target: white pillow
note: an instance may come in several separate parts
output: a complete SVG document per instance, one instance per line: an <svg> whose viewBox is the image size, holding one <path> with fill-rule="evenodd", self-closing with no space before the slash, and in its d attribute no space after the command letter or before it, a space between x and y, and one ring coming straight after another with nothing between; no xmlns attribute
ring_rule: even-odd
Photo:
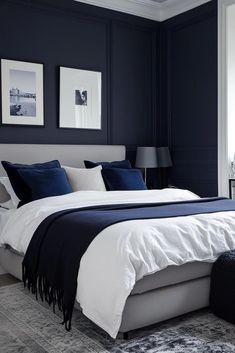
<svg viewBox="0 0 235 353"><path fill-rule="evenodd" d="M61 167L65 169L65 170L70 184L73 191L79 191L79 190L83 191L87 190L98 191L106 191L106 188L101 174L102 166L98 166L94 168L89 169L83 168L75 168L64 166Z"/></svg>
<svg viewBox="0 0 235 353"><path fill-rule="evenodd" d="M19 199L15 193L10 182L9 178L7 177L0 177L0 182L5 188L7 192L10 196L11 199L8 201L0 204L2 205L2 206L10 209L11 208L17 208L18 205L20 200Z"/></svg>

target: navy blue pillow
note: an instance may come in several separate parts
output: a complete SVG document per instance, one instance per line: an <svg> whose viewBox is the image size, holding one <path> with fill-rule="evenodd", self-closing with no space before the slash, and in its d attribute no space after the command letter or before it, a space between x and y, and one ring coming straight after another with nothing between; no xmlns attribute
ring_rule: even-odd
<svg viewBox="0 0 235 353"><path fill-rule="evenodd" d="M100 165L102 165L103 170L104 169L109 168L115 168L130 169L132 168L129 160L116 161L110 162L95 162L84 160L85 167L89 169L92 168L96 167Z"/></svg>
<svg viewBox="0 0 235 353"><path fill-rule="evenodd" d="M65 170L61 168L39 169L33 168L35 169L19 169L18 172L30 190L31 192L31 200L35 200L47 197L53 196L57 196L67 194L72 192L72 190L67 177Z"/></svg>
<svg viewBox="0 0 235 353"><path fill-rule="evenodd" d="M144 182L142 174L140 170L138 169L129 169L113 168L109 168L111 169L105 168L107 169L102 169L102 174L107 190L111 191L120 190L146 190L147 188Z"/></svg>
<svg viewBox="0 0 235 353"><path fill-rule="evenodd" d="M19 206L20 206L31 201L31 192L29 188L21 176L18 172L19 169L40 169L59 168L60 164L58 160L55 160L43 163L38 163L30 165L20 164L17 163L15 164L6 161L2 161L2 164L10 180L12 186L17 196L21 201L20 200Z"/></svg>

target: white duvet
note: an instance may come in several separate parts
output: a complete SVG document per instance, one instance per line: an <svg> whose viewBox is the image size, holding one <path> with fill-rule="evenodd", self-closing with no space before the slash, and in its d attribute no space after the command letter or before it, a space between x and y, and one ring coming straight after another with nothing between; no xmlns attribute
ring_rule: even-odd
<svg viewBox="0 0 235 353"><path fill-rule="evenodd" d="M119 329L126 300L137 281L147 275L163 269L170 265L179 265L195 261L213 262L223 252L235 248L235 212L220 212L216 213L163 219L127 221L110 226L97 235L82 258L78 276L77 300L80 304L85 315L115 338ZM0 235L0 247L7 243L14 249L24 254L36 228L49 215L60 210L96 205L107 204L150 202L162 202L182 200L190 200L198 198L195 194L185 190L170 189L142 191L121 191L109 192L81 191L62 196L43 199L32 202L16 210L8 219Z"/></svg>

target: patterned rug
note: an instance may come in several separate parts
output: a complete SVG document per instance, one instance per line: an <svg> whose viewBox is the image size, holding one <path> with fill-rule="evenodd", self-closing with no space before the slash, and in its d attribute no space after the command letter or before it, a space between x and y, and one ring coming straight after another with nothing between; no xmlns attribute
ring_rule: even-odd
<svg viewBox="0 0 235 353"><path fill-rule="evenodd" d="M113 340L107 334L86 318L76 309L74 313L73 326L71 332L66 332L61 324L61 316L58 312L56 316L47 306L47 304L40 301L36 301L32 295L19 284L12 285L0 288L0 352L3 353L70 353L74 352L81 353L180 353L199 353L203 352L208 353L230 353L235 352L235 326L217 318L211 314L208 310L204 310L175 319L167 322L131 332L130 339L125 341L122 339Z"/></svg>

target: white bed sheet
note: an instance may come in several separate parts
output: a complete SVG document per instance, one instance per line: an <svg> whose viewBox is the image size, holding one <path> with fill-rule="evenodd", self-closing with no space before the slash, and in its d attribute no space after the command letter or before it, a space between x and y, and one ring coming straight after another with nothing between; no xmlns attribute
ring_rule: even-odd
<svg viewBox="0 0 235 353"><path fill-rule="evenodd" d="M2 207L0 207L0 235L1 233L1 232L8 220L15 211L15 209L11 209L9 210Z"/></svg>
<svg viewBox="0 0 235 353"><path fill-rule="evenodd" d="M213 262L223 252L235 248L235 212L220 212L218 213L163 219L129 221L116 224L105 229L95 238L83 256L81 262L78 277L77 299L81 306L84 314L115 338L119 329L126 300L137 281L147 275L161 270L171 265L179 265L194 261ZM0 245L8 244L17 251L25 253L31 238L38 225L49 215L59 210L94 205L145 202L161 202L196 199L196 195L185 190L171 189L160 190L117 192L78 192L62 196L49 198L35 201L18 209L8 220L0 236Z"/></svg>

